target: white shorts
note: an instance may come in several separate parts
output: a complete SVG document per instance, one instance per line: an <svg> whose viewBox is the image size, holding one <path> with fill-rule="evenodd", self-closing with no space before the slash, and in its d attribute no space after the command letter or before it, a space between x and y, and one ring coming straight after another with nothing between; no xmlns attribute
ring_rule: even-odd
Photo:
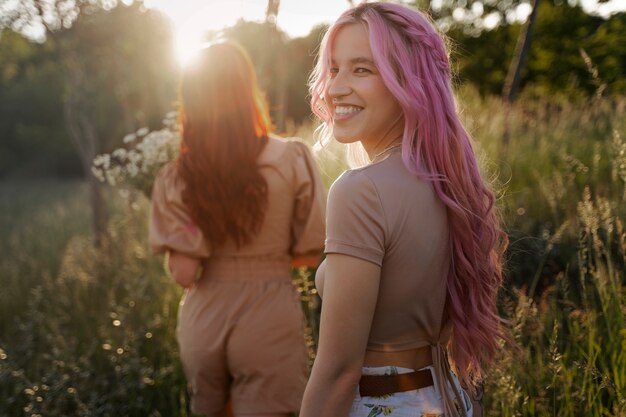
<svg viewBox="0 0 626 417"><path fill-rule="evenodd" d="M390 394L378 397L369 396L361 397L357 389L349 417L440 417L444 415L442 397L437 388L435 372L432 366L428 366L422 369L430 369L433 376L434 385L416 390ZM413 372L413 369L391 366L383 367L366 367L362 368L363 375L375 375L400 374ZM457 408L463 406L466 410L467 417L472 417L473 413L471 401L469 397L461 387L455 375L453 377L456 387L463 397L464 404L456 404Z"/></svg>

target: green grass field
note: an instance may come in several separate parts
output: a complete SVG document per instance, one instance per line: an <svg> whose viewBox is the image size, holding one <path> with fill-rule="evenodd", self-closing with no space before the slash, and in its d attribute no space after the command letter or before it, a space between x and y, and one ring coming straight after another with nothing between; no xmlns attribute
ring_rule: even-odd
<svg viewBox="0 0 626 417"><path fill-rule="evenodd" d="M626 416L626 103L626 99L594 99L585 103L524 97L510 110L497 98L482 99L471 89L460 90L463 117L476 140L486 174L496 184L502 216L511 238L507 267L507 281L501 293L501 312L508 319L519 349L503 346L486 382L486 416ZM0 267L0 416L187 416L187 399L174 336L178 300L182 292L164 274L160 259L149 256L146 241L148 201L139 193L109 189L111 246L104 254L92 248L86 185L79 182L0 182L0 247L3 257ZM320 153L320 165L328 184L344 166L329 152ZM316 302L311 294L310 281L301 276L295 278L307 306L315 310ZM315 312L307 312L313 327L309 336L312 345L315 333ZM309 141L312 129L304 127L298 133Z"/></svg>

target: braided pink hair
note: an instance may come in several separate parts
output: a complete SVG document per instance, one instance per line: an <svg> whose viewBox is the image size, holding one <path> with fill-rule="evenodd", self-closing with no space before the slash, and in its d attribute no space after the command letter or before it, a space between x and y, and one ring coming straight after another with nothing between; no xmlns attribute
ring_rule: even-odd
<svg viewBox="0 0 626 417"><path fill-rule="evenodd" d="M390 3L365 3L343 13L329 29L322 40L319 57L310 81L311 104L313 112L323 121L320 130L321 143L326 143L332 135L330 111L323 99L330 67L332 42L342 27L352 24L364 24L369 32L369 40L375 62L387 87L403 109L405 123L402 147L403 160L408 169L417 175L432 181L436 193L447 207L451 255L447 294L447 313L453 325L453 334L448 346L452 364L462 382L474 385L483 378L484 368L494 356L500 338L505 337L496 305L497 292L502 282L502 262L508 239L501 227L495 207L495 197L488 184L482 179L470 137L458 117L451 85L451 74L447 50L441 35L437 33L429 18L417 11L404 6Z"/></svg>

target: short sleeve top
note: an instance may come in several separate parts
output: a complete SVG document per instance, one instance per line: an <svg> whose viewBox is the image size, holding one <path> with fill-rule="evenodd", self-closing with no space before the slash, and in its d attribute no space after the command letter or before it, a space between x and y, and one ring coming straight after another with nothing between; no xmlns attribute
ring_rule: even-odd
<svg viewBox="0 0 626 417"><path fill-rule="evenodd" d="M432 186L429 182L410 173L403 163L401 155L398 149L379 162L375 162L365 167L344 172L334 183L330 189L327 210L327 230L325 253L330 254L336 253L350 255L376 264L381 267L379 294L367 346L367 350L384 351L399 351L444 343L450 336L444 313L447 290L447 278L449 263L448 227L445 207L436 195ZM318 270L317 282L323 280L325 265Z"/></svg>
<svg viewBox="0 0 626 417"><path fill-rule="evenodd" d="M321 252L324 244L326 193L314 160L307 146L300 142L283 140L272 136L258 158L259 169L268 184L268 205L260 230L249 243L239 247L231 239L218 246L213 245L205 239L200 229L194 224L182 199L182 192L185 186L183 180L178 176L176 162L169 163L158 174L153 188L149 235L149 241L152 252L156 254L172 250L199 258L242 257L269 258L279 260L286 260L294 256Z"/></svg>

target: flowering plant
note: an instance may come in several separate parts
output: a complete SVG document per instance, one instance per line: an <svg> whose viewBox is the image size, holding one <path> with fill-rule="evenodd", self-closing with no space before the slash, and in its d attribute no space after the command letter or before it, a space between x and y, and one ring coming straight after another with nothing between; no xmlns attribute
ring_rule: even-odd
<svg viewBox="0 0 626 417"><path fill-rule="evenodd" d="M154 180L158 172L163 166L177 157L179 149L180 139L177 120L177 113L173 111L166 114L163 123L164 127L160 130L150 131L145 126L134 133L127 134L123 139L124 146L116 149L109 153L104 153L96 156L93 161L92 170L93 175L101 181L107 183L112 186L127 185L143 192L146 196L150 197Z"/></svg>

